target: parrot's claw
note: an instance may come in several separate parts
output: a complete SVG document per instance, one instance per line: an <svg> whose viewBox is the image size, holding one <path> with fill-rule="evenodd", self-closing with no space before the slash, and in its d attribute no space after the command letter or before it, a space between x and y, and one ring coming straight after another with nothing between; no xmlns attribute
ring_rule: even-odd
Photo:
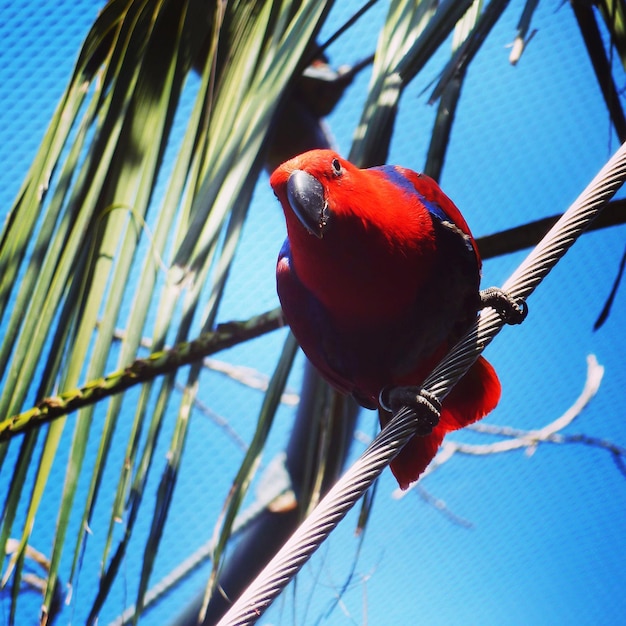
<svg viewBox="0 0 626 626"><path fill-rule="evenodd" d="M379 395L379 403L382 409L395 414L403 407L408 407L414 410L417 415L417 424L416 435L421 436L425 436L430 435L439 422L441 411L441 403L437 397L424 389L420 387L404 386L387 387L382 390Z"/></svg>
<svg viewBox="0 0 626 626"><path fill-rule="evenodd" d="M522 323L528 314L528 306L524 299L516 299L505 291L497 287L490 287L480 291L480 297L482 308L490 307L497 311L506 324L514 325Z"/></svg>

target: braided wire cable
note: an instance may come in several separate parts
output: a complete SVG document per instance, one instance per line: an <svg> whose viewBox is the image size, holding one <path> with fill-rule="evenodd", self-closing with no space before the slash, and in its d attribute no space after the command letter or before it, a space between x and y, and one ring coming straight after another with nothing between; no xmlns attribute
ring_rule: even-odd
<svg viewBox="0 0 626 626"><path fill-rule="evenodd" d="M271 603L321 544L415 432L418 422L416 412L406 407L399 411L316 507L221 620L217 626L243 626L254 624ZM515 298L527 298L566 252L626 180L626 142L619 149L566 212L501 288ZM484 309L473 326L424 382L424 389L441 400L505 324L501 316L492 309Z"/></svg>
<svg viewBox="0 0 626 626"><path fill-rule="evenodd" d="M518 267L503 285L501 289L515 299L526 299L547 275L594 219L626 180L626 142L619 149L594 178L580 195ZM497 334L505 323L500 315L491 308L482 311L475 324L448 354L425 381L423 386L441 400L455 383L467 370L478 356Z"/></svg>

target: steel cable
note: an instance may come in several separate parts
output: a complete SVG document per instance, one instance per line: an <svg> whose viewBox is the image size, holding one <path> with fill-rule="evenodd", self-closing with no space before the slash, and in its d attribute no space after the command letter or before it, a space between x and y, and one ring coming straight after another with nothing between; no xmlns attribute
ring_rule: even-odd
<svg viewBox="0 0 626 626"><path fill-rule="evenodd" d="M408 408L403 408L394 417L322 500L220 621L218 626L243 626L254 624L275 598L288 583L415 432L418 421L416 413ZM587 227L602 208L626 180L626 143L620 148L566 212L503 285L502 289L518 300L527 298ZM424 382L424 389L441 400L505 324L499 314L492 309L484 309L473 326Z"/></svg>

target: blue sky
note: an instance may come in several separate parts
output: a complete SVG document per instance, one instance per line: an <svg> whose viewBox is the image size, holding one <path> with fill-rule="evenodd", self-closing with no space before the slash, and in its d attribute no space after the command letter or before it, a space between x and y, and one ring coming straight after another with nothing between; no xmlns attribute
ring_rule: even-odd
<svg viewBox="0 0 626 626"><path fill-rule="evenodd" d="M578 444L543 444L531 456L520 451L480 458L457 457L422 481L423 490L446 505L447 516L414 491L402 499L394 499L395 482L388 471L381 477L376 504L357 559L356 514L350 514L300 574L296 588L286 591L264 618L264 624L429 624L534 625L619 623L626 614L624 561L626 557L626 481L606 451ZM556 1L541 3L532 23L537 32L517 67L508 65L508 47L524 3L513 2L473 63L466 79L441 183L464 214L476 237L566 210L618 146L610 134L608 116L569 6ZM606 371L598 394L565 433L581 433L626 445L626 335L623 331L626 306L626 289L620 289L608 322L596 333L592 327L611 288L624 247L626 227L621 226L583 236L529 300L530 315L522 327L506 328L486 351L503 382L503 399L488 423L534 430L555 419L577 399L585 380L587 354L594 354ZM97 10L98 2L0 2L0 214L6 215L70 74L78 48ZM241 453L235 444L215 432L215 425L195 415L182 473L153 581L157 580L209 538ZM280 212L264 174L259 184L221 312L222 320L246 317L275 306L274 263L285 231ZM403 95L389 161L418 170L423 167L435 109L427 105L428 87L442 65L431 63ZM247 439L253 430L259 398L214 375L204 378L200 397ZM333 64L354 63L373 49L386 4L382 3L329 51ZM340 152L347 154L369 80L366 72L357 79L328 121ZM284 335L279 333L217 356L271 374ZM203 584L208 572L206 566L147 614L142 624L165 624ZM143 548L140 537L131 549L122 581L102 614L101 624L108 624L133 596L133 576ZM82 623L98 571L98 522L75 599L74 623ZM525 251L485 262L483 285L501 284L525 256ZM36 548L48 553L52 522L56 508L53 488L35 530ZM284 445L293 417L292 408L281 408L265 462ZM358 5L348 1L337 5L324 32L329 35ZM358 430L367 438L374 432L375 413L363 412ZM473 433L457 433L456 441L486 441ZM0 624L9 602L1 599ZM365 446L357 440L352 454L357 455ZM297 388L297 370L289 384Z"/></svg>

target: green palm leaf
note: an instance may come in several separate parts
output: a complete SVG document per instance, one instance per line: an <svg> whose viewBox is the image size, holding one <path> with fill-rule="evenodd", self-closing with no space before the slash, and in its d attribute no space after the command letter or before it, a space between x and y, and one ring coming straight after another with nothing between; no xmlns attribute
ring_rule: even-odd
<svg viewBox="0 0 626 626"><path fill-rule="evenodd" d="M119 466L103 544L101 579L91 607L90 621L95 621L117 577L139 520L149 520L137 593L135 622L142 608L181 466L202 366L200 355L277 327L281 322L279 310L238 325L214 327L248 209L281 104L308 60L317 34L333 2L293 1L109 0L88 33L72 75L0 235L0 314L5 333L0 344L0 372L5 383L0 398L0 462L8 476L0 533L0 545L17 536L16 548L3 570L3 583L12 585L11 623L15 621L28 545L54 463L65 468L41 621L48 621L60 578L73 584L78 577L89 526L100 501L105 468L111 469L111 451L122 413L129 418L123 463ZM401 95L454 31L453 50L432 96L441 100L425 170L440 175L466 69L509 2L392 0L378 42L367 96L349 158L363 166L386 161ZM300 515L304 515L336 475L346 455L355 413L308 371L301 404L288 461L300 479L293 487ZM218 584L226 547L264 447L297 346L289 337L259 414L257 427L216 530L210 591ZM599 10L620 60L624 62L624 2L600 2ZM157 469L154 456L167 419L174 422L165 463ZM590 43L598 74L610 72L609 54ZM172 133L183 99L191 104L182 137ZM148 481L160 470L154 511L144 505ZM528 1L519 28L524 38L536 3ZM140 359L141 342L148 337L153 357ZM131 404L123 392L136 383L142 386ZM180 398L172 394L183 375L185 388ZM70 551L70 567L61 573L61 558ZM85 494L78 497L80 477L88 478ZM163 167L168 150L173 156L170 170ZM579 16L592 10L573 2ZM618 126L623 114L615 108L612 118ZM118 327L125 329L121 343L115 340Z"/></svg>

